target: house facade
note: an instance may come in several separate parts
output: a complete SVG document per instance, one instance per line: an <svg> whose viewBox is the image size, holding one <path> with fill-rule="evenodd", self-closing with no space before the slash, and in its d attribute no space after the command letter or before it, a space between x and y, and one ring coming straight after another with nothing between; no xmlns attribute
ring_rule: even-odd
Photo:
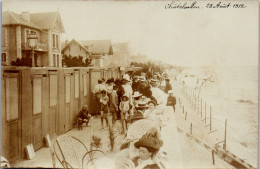
<svg viewBox="0 0 260 169"><path fill-rule="evenodd" d="M110 59L113 54L113 50L111 40L87 40L77 41L74 39L69 42L70 43L65 43L65 45L63 49L62 50L62 54L64 58L65 54L67 56L77 57L82 56L84 61L87 58L91 59L91 64L89 65L95 67L104 68L109 67L110 61Z"/></svg>
<svg viewBox="0 0 260 169"><path fill-rule="evenodd" d="M110 68L111 67L126 67L130 65L129 58L130 60L129 56L130 58L129 43L127 42L123 43L113 43L113 56L111 56Z"/></svg>
<svg viewBox="0 0 260 169"><path fill-rule="evenodd" d="M1 57L2 65L11 65L11 61L16 61L16 59L24 57L32 57L32 50L29 45L28 36L30 33L34 33L37 35L38 39L36 47L34 49L34 60L36 66L47 67L62 67L61 49L61 45L60 40L61 34L65 32L59 12L37 13L21 12L23 13L19 14L9 11L2 12L2 50Z"/></svg>

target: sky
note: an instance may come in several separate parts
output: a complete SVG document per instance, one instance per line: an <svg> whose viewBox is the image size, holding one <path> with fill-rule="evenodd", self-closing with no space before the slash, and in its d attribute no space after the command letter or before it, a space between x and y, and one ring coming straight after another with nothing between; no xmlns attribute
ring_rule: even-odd
<svg viewBox="0 0 260 169"><path fill-rule="evenodd" d="M207 1L199 1L199 6L204 7L199 9L165 9L165 5L172 2L170 1L106 1L45 1L21 1L7 0L2 3L2 11L8 10L18 13L25 11L32 12L48 12L59 11L65 28L66 33L63 35L62 40L68 39L85 40L111 39L112 42L130 42L131 54L146 54L148 58L162 61L173 65L186 66L217 65L258 65L258 24L258 0L252 0L247 2L243 1L247 7L243 9L209 9L205 8ZM175 1L178 3L183 1ZM241 3L242 1L235 1Z"/></svg>

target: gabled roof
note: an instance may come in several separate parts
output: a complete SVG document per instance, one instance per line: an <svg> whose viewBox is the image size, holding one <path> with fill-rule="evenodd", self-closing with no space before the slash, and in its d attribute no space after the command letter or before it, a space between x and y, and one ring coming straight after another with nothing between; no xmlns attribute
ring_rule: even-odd
<svg viewBox="0 0 260 169"><path fill-rule="evenodd" d="M128 42L123 42L125 43L113 43L112 47L113 45L113 52L116 53L128 53L129 51L129 49Z"/></svg>
<svg viewBox="0 0 260 169"><path fill-rule="evenodd" d="M41 28L33 23L26 20L20 15L10 11L4 11L6 12L2 12L2 25L20 25L27 26L33 28L38 29L40 30Z"/></svg>
<svg viewBox="0 0 260 169"><path fill-rule="evenodd" d="M77 41L74 39L73 39L66 45L65 46L62 50L61 52L63 53L64 51L65 50L69 47L71 43L75 42L76 43L88 53L89 53L89 51Z"/></svg>
<svg viewBox="0 0 260 169"><path fill-rule="evenodd" d="M21 25L26 26L37 29L41 30L44 29L50 29L55 28L56 24L57 23L58 23L61 30L61 32L65 33L64 27L62 23L61 18L59 12L55 12L39 13L30 13L30 22L23 18L21 14L18 14L10 11L6 11L2 13L2 25Z"/></svg>
<svg viewBox="0 0 260 169"><path fill-rule="evenodd" d="M31 22L35 23L37 25L43 29L50 29L54 28L57 21L59 22L59 26L61 27L61 32L65 33L64 27L61 21L61 18L59 12L47 12L45 13L32 13L30 16Z"/></svg>
<svg viewBox="0 0 260 169"><path fill-rule="evenodd" d="M113 55L113 52L111 40L83 40L78 42L81 44L86 48L87 48L90 53L96 55L100 55L104 54Z"/></svg>

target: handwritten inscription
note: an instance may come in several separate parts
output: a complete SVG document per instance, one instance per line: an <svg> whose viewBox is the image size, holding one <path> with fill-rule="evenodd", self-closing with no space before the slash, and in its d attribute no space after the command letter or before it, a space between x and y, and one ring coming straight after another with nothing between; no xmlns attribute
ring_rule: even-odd
<svg viewBox="0 0 260 169"><path fill-rule="evenodd" d="M172 2L165 5L165 9L200 9L204 8L211 9L227 9L232 8L237 9L241 8L246 8L246 5L242 3L236 3L225 1L227 2L214 2L201 4L196 1L190 2L172 1Z"/></svg>

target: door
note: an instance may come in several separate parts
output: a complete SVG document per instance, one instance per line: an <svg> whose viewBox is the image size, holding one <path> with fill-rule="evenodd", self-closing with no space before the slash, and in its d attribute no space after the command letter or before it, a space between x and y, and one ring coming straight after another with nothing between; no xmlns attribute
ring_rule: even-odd
<svg viewBox="0 0 260 169"><path fill-rule="evenodd" d="M21 97L20 82L20 77L18 72L13 72L15 73L5 73L3 74L4 78L2 79L4 83L2 87L1 113L2 121L2 135L1 133L2 139L2 148L1 152L4 157L8 159L10 163L12 163L18 161L21 157L21 145L22 141L21 126L21 106L20 101Z"/></svg>
<svg viewBox="0 0 260 169"><path fill-rule="evenodd" d="M79 71L77 70L78 71L74 71L74 95L73 110L73 114L72 119L74 119L74 117L78 114L80 107L79 109L80 104L79 100L80 92L79 94L80 88L80 80Z"/></svg>
<svg viewBox="0 0 260 169"><path fill-rule="evenodd" d="M71 74L65 74L65 79L64 83L65 87L65 92L64 90L65 94L65 125L64 127L66 133L72 126L72 122L71 124L72 121L71 108Z"/></svg>
<svg viewBox="0 0 260 169"><path fill-rule="evenodd" d="M33 112L32 119L32 129L33 145L35 150L41 149L40 148L44 145L42 133L42 99L43 101L42 96L42 75L32 75L32 91L33 101L32 108Z"/></svg>
<svg viewBox="0 0 260 169"><path fill-rule="evenodd" d="M49 110L48 121L49 125L48 126L48 131L50 136L53 137L56 135L57 129L57 124L58 118L57 120L58 112L58 78L57 71L49 71Z"/></svg>
<svg viewBox="0 0 260 169"><path fill-rule="evenodd" d="M93 91L95 87L96 84L98 84L98 79L101 79L102 75L101 77L101 71L99 70L91 70L90 73L90 95L91 93L90 98L90 107L89 107L91 115L92 114L96 114L99 112L96 112L97 108L96 110L96 106L98 106L97 100L94 97Z"/></svg>

